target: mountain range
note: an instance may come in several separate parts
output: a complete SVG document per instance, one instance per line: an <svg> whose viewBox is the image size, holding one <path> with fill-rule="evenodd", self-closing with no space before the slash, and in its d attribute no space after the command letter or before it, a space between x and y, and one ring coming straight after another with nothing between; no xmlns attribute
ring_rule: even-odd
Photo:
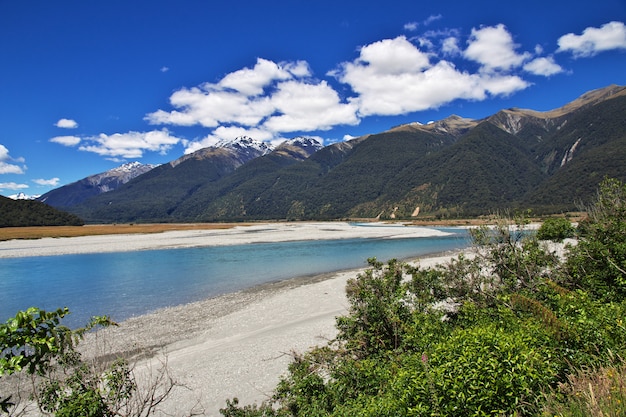
<svg viewBox="0 0 626 417"><path fill-rule="evenodd" d="M437 122L426 124L412 123L394 127L387 131L325 146L313 139L298 137L275 147L247 137L205 148L157 167L145 166L146 172L113 180L110 171L53 190L38 199L52 206L73 213L88 222L187 222L286 219L395 218L476 216L506 209L531 209L539 214L577 210L594 195L600 181L606 176L626 181L626 87L613 85L586 94L560 108L545 112L516 108L505 109L484 119L474 120L453 115Z"/></svg>

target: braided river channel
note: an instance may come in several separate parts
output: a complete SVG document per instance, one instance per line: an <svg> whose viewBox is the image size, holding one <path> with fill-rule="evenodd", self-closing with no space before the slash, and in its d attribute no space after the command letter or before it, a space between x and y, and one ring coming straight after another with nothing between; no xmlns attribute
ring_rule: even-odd
<svg viewBox="0 0 626 417"><path fill-rule="evenodd" d="M368 238L329 240L308 240L287 242L118 252L8 258L0 258L0 321L4 322L18 311L34 306L47 310L68 307L71 313L63 322L70 326L79 326L86 323L92 315L108 315L117 321L144 314L166 307L184 304L241 290L267 283L293 278L324 274L366 267L368 258L376 257L380 262L392 259L408 259L465 248L469 245L468 231L462 228L436 228L449 234L439 237L384 239Z"/></svg>

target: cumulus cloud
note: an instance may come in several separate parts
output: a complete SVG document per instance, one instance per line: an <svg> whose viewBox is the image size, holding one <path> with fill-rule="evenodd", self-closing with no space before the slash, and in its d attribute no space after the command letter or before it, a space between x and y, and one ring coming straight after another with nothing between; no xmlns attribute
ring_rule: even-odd
<svg viewBox="0 0 626 417"><path fill-rule="evenodd" d="M465 57L481 64L486 71L501 70L507 71L520 66L525 61L530 58L530 54L526 52L520 54L515 51L520 46L515 44L512 37L503 24L494 26L484 27L472 30L467 49L463 52Z"/></svg>
<svg viewBox="0 0 626 417"><path fill-rule="evenodd" d="M49 140L51 142L60 144L66 146L74 146L78 145L81 141L81 138L77 136L56 136L58 137L54 137Z"/></svg>
<svg viewBox="0 0 626 417"><path fill-rule="evenodd" d="M377 115L396 115L436 108L457 99L483 100L490 94L495 95L508 94L527 87L527 83L517 76L478 74L473 74L458 70L454 64L444 60L431 64L429 60L429 55L421 51L404 37L399 37L394 39L381 41L362 47L359 58L354 61L342 64L341 69L333 74L342 82L348 84L359 95L352 101L359 106L360 116Z"/></svg>
<svg viewBox="0 0 626 417"><path fill-rule="evenodd" d="M626 49L626 27L623 22L613 21L603 25L599 28L589 27L583 30L582 34L578 35L571 33L561 36L558 40L558 47L557 52L571 52L576 57L591 57L601 52L616 49Z"/></svg>
<svg viewBox="0 0 626 417"><path fill-rule="evenodd" d="M459 46L458 45L458 39L454 37L446 37L442 42L442 50L443 54L450 56L455 56L460 54L461 50Z"/></svg>
<svg viewBox="0 0 626 417"><path fill-rule="evenodd" d="M296 77L305 77L309 75L308 64L301 62L280 65L268 60L258 59L254 68L245 68L228 74L217 83L205 83L197 87L180 89L170 96L170 103L176 110L169 111L160 110L146 115L145 120L152 124L168 124L184 126L200 125L211 128L226 124L236 124L244 126L257 126L267 117L273 114L275 110L268 96L262 96L266 89L278 82Z"/></svg>
<svg viewBox="0 0 626 417"><path fill-rule="evenodd" d="M136 132L132 131L125 133L118 133L110 135L105 134L101 134L95 137L90 137L82 142L86 144L80 146L79 150L95 153L104 156L130 158L138 158L142 157L144 152L149 151L164 154L174 145L179 143L181 139L173 136L165 129L146 132Z"/></svg>
<svg viewBox="0 0 626 417"><path fill-rule="evenodd" d="M555 62L554 57L539 57L531 61L524 65L523 69L526 71L536 75L549 76L563 72L563 68Z"/></svg>
<svg viewBox="0 0 626 417"><path fill-rule="evenodd" d="M233 89L247 96L255 96L264 93L264 88L276 80L286 80L291 78L292 74L286 69L271 61L263 59L258 59L254 68L245 68L226 75L218 84L220 87ZM304 76L308 75L308 71L304 71ZM292 68L298 68L297 64L292 66Z"/></svg>
<svg viewBox="0 0 626 417"><path fill-rule="evenodd" d="M22 174L26 171L21 166L5 162L6 161L0 161L0 174Z"/></svg>
<svg viewBox="0 0 626 417"><path fill-rule="evenodd" d="M170 98L170 103L177 109L169 112L161 110L146 115L145 119L152 124L169 124L183 126L200 125L204 127L216 127L224 123L235 123L247 126L254 126L274 111L267 97L250 97L238 91L229 91L212 84L207 83L199 87L184 88L173 93Z"/></svg>
<svg viewBox="0 0 626 417"><path fill-rule="evenodd" d="M78 127L78 123L75 120L63 118L58 120L55 124L56 127L69 129L73 129Z"/></svg>
<svg viewBox="0 0 626 417"><path fill-rule="evenodd" d="M21 184L13 182L3 182L5 183L0 183L0 189L5 190L15 190L26 189L30 187L26 184Z"/></svg>
<svg viewBox="0 0 626 417"><path fill-rule="evenodd" d="M9 151L4 145L0 144L0 161L5 161L10 159L9 152Z"/></svg>
<svg viewBox="0 0 626 417"><path fill-rule="evenodd" d="M4 145L0 144L0 174L24 174L26 167L15 164L18 163L22 163L24 162L23 158L13 158L9 155L9 151Z"/></svg>
<svg viewBox="0 0 626 417"><path fill-rule="evenodd" d="M243 134L265 141L276 141L293 132L312 132L331 129L339 125L357 125L362 117L377 115L398 115L437 108L457 100L484 100L498 96L508 96L531 85L521 75L530 74L547 77L564 71L552 56L542 56L543 50L539 45L531 52L523 51L503 24L473 28L468 36L463 37L458 29L431 30L409 39L404 36L381 40L360 47L357 58L339 64L324 75L334 78L333 82L317 79L306 61L279 62L258 58L253 66L233 71L217 81L179 89L169 96L171 109L160 109L145 115L145 120L153 125L203 126L211 131L200 140L182 141L187 153ZM434 15L425 20L407 23L404 30L412 31L440 19L441 15ZM342 84L338 89L335 82Z"/></svg>
<svg viewBox="0 0 626 417"><path fill-rule="evenodd" d="M170 96L170 103L175 109L170 111L160 110L146 115L145 120L152 124L167 124L183 126L199 125L216 129L213 133L201 141L187 143L187 152L214 139L221 132L249 131L253 128L264 137L277 138L283 132L327 130L338 124L358 124L355 105L347 102L343 102L338 93L325 81L314 80L307 62L302 61L278 63L259 58L253 68L246 68L229 73L216 83L205 83L196 87L179 89Z"/></svg>
<svg viewBox="0 0 626 417"><path fill-rule="evenodd" d="M317 84L308 84L295 81L281 83L278 87L277 92L272 95L271 101L278 114L270 117L263 125L266 129L275 132L283 132L327 130L338 124L355 124L359 121L356 116L356 106L352 104L342 104L338 93L324 81Z"/></svg>
<svg viewBox="0 0 626 417"><path fill-rule="evenodd" d="M45 186L58 186L60 182L60 178L54 177L56 178L46 179L37 179L31 180L38 185Z"/></svg>
<svg viewBox="0 0 626 417"><path fill-rule="evenodd" d="M61 136L50 139L50 142L56 143L66 146L76 146L80 144L78 149L82 151L92 152L103 156L129 158L138 158L142 157L144 152L148 151L166 154L172 146L181 142L180 138L171 135L167 129L163 129L146 132L136 132L132 131L125 133L119 133L108 135L103 133L97 136L88 136L84 137L72 136Z"/></svg>

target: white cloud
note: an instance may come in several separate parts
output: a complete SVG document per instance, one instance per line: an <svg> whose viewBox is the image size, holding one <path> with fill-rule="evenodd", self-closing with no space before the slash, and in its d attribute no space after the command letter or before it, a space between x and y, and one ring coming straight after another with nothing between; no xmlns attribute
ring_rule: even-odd
<svg viewBox="0 0 626 417"><path fill-rule="evenodd" d="M450 56L454 56L458 55L462 52L461 51L458 45L458 39L454 37L446 37L442 42L442 52L446 55Z"/></svg>
<svg viewBox="0 0 626 417"><path fill-rule="evenodd" d="M169 100L172 106L181 110L175 110L169 113L161 110L146 116L146 120L153 124L169 124L189 126L198 124L205 127L216 127L224 123L235 123L250 126L258 124L273 111L268 99L262 96L256 97L249 97L237 91L227 91L210 84L204 84L203 86L179 90L173 93Z"/></svg>
<svg viewBox="0 0 626 417"><path fill-rule="evenodd" d="M87 136L83 137L73 136L60 136L49 139L51 142L70 147L80 145L78 149L84 151L96 153L103 156L129 158L137 158L142 156L144 151L148 151L159 152L164 154L174 145L182 141L181 139L173 136L165 129L146 132L136 132L132 131L125 133L119 133L108 135L103 133L97 136Z"/></svg>
<svg viewBox="0 0 626 417"><path fill-rule="evenodd" d="M254 68L245 68L226 75L217 84L205 83L197 87L180 89L171 95L170 102L175 109L169 112L160 110L146 115L145 120L152 124L168 124L184 126L200 125L206 127L212 128L227 124L234 124L251 127L256 126L276 111L269 96L264 96L265 91L279 82L293 79L309 77L311 73L307 63L303 61L291 62L277 64L271 61L259 58Z"/></svg>
<svg viewBox="0 0 626 417"><path fill-rule="evenodd" d="M228 74L218 81L179 89L170 96L171 109L161 109L146 115L144 119L150 123L189 126L199 125L210 129L209 134L199 141L182 141L187 153L242 134L268 141L279 140L284 133L325 131L339 125L357 125L362 117L374 115L398 115L437 108L457 100L484 100L497 96L507 96L530 86L521 74L548 76L564 72L552 56L541 57L543 50L537 45L532 53L523 51L503 24L472 29L466 48L462 49L463 40L458 29L433 30L410 39L404 36L382 40L362 46L355 60L344 62L325 74L343 84L340 91L326 81L314 78L307 62L299 61L278 63L258 57L254 66L241 69ZM412 30L442 18L435 14L425 21L406 23L405 30Z"/></svg>
<svg viewBox="0 0 626 417"><path fill-rule="evenodd" d="M440 14L438 15L432 15L425 19L422 23L425 27L436 21L441 19L442 15ZM420 23L416 21L415 21L404 24L404 29L408 31L416 31L420 25Z"/></svg>
<svg viewBox="0 0 626 417"><path fill-rule="evenodd" d="M442 60L433 65L429 64L427 55L420 51L403 37L392 40L380 41L362 48L360 57L352 62L342 64L342 68L334 73L338 80L351 86L358 96L351 101L359 106L359 116L378 115L396 115L436 108L457 99L476 100L484 100L489 95L506 95L527 87L527 83L517 76L497 76L486 74L472 74L460 71L450 62Z"/></svg>
<svg viewBox="0 0 626 417"><path fill-rule="evenodd" d="M66 146L74 146L78 145L81 141L81 138L77 136L56 136L58 137L54 137L49 140L51 142L60 144Z"/></svg>
<svg viewBox="0 0 626 417"><path fill-rule="evenodd" d="M273 132L283 132L327 130L338 124L357 124L356 107L352 104L342 104L339 96L335 90L323 81L317 84L308 84L297 81L288 81L277 85L277 92L272 95L271 101L278 114L270 117L262 126Z"/></svg>
<svg viewBox="0 0 626 417"><path fill-rule="evenodd" d="M75 120L63 118L56 122L55 126L60 128L73 129L78 127L78 123Z"/></svg>
<svg viewBox="0 0 626 417"><path fill-rule="evenodd" d="M291 73L277 64L271 61L259 58L254 68L245 68L228 74L217 84L221 87L227 89L233 89L247 96L256 96L262 94L267 86L276 80L285 80L292 77Z"/></svg>
<svg viewBox="0 0 626 417"><path fill-rule="evenodd" d="M10 159L9 152L7 148L4 145L0 144L0 161L5 161L9 159Z"/></svg>
<svg viewBox="0 0 626 417"><path fill-rule="evenodd" d="M160 68L160 71L163 73L167 72L171 69L169 67L165 66L164 66Z"/></svg>
<svg viewBox="0 0 626 417"><path fill-rule="evenodd" d="M418 29L419 25L419 23L417 22L409 22L404 25L404 29L408 31L415 31Z"/></svg>
<svg viewBox="0 0 626 417"><path fill-rule="evenodd" d="M558 39L558 47L557 52L563 52L570 51L576 57L591 57L601 52L616 49L626 49L626 27L623 22L613 21L603 25L599 28L589 27L585 29L581 35L571 33L564 35Z"/></svg>
<svg viewBox="0 0 626 417"><path fill-rule="evenodd" d="M437 15L432 15L427 18L423 23L427 26L436 21L441 19L443 15L439 14Z"/></svg>
<svg viewBox="0 0 626 417"><path fill-rule="evenodd" d="M549 76L563 72L563 68L555 62L553 57L540 57L531 61L524 65L523 69L526 71L536 75Z"/></svg>
<svg viewBox="0 0 626 417"><path fill-rule="evenodd" d="M56 177L55 178L47 179L37 179L31 180L35 183L39 185L46 186L55 186L59 185L60 181L60 179Z"/></svg>
<svg viewBox="0 0 626 417"><path fill-rule="evenodd" d="M25 173L23 167L13 164L2 161L0 161L0 174L21 174Z"/></svg>
<svg viewBox="0 0 626 417"><path fill-rule="evenodd" d="M136 132L132 131L125 133L118 133L110 135L102 134L92 137L83 138L83 145L79 146L79 150L96 153L103 156L129 158L138 158L142 157L144 152L148 151L166 154L172 146L181 142L181 139L173 136L165 129L146 132Z"/></svg>
<svg viewBox="0 0 626 417"><path fill-rule="evenodd" d="M429 66L429 60L428 55L418 49L403 36L395 38L383 40L367 45L361 49L360 56L357 60L356 65L369 68L370 72L382 75L402 74L407 72L418 71Z"/></svg>
<svg viewBox="0 0 626 417"><path fill-rule="evenodd" d="M519 46L515 44L511 35L507 30L504 25L500 24L496 26L482 27L479 29L472 29L471 35L468 41L468 46L464 53L464 57L479 63L483 66L483 70L487 71L502 70L507 71L517 67L521 66L523 62L530 58L530 54L526 52L519 54L515 51Z"/></svg>
<svg viewBox="0 0 626 417"><path fill-rule="evenodd" d="M20 184L13 182L8 182L4 183L0 183L0 189L7 190L13 190L26 189L30 187L26 184Z"/></svg>
<svg viewBox="0 0 626 417"><path fill-rule="evenodd" d="M9 151L4 145L0 144L0 174L24 174L26 167L24 166L20 166L15 164L15 162L21 163L25 162L23 158L13 158L9 155Z"/></svg>
<svg viewBox="0 0 626 417"><path fill-rule="evenodd" d="M277 63L259 58L254 68L246 68L228 74L217 83L205 83L197 87L180 89L171 95L170 102L175 109L171 112L160 110L146 115L145 119L152 124L168 124L188 126L197 125L216 129L230 127L246 131L256 128L266 132L273 132L276 138L283 132L326 130L338 124L358 124L355 105L342 102L337 92L324 81L311 80L311 72L307 63L303 61ZM199 142L193 142L188 149L195 148Z"/></svg>
<svg viewBox="0 0 626 417"><path fill-rule="evenodd" d="M529 83L518 76L514 75L494 75L492 76L485 76L481 77L480 86L487 92L494 96L507 96L515 92L520 91L528 87Z"/></svg>

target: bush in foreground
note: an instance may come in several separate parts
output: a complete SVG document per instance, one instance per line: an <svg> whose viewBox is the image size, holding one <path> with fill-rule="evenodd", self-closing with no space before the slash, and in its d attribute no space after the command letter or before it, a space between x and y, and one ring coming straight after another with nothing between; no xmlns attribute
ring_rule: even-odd
<svg viewBox="0 0 626 417"><path fill-rule="evenodd" d="M174 389L179 386L170 376L165 364L153 374L151 379L145 384L139 382L131 365L126 359L119 357L111 362L98 358L85 359L76 346L87 332L98 327L106 327L115 324L106 317L94 317L86 327L73 331L60 323L69 312L67 308L49 312L34 307L17 313L15 317L0 325L0 377L13 376L15 383L22 372L32 377L27 398L18 390L0 395L0 415L25 415L32 399L42 414L60 417L75 417L149 416L156 412L160 403L172 394Z"/></svg>
<svg viewBox="0 0 626 417"><path fill-rule="evenodd" d="M584 407L595 407L592 395L600 377L617 368L620 376L604 388L605 392L623 393L623 367L614 367L615 359L626 355L626 328L622 322L626 309L621 283L626 282L624 258L626 210L622 209L626 190L622 184L608 179L601 185L598 201L592 207L595 213L586 224L579 245L570 249L564 263L532 234L523 232L524 222L502 223L491 229L481 228L472 233L477 244L475 257L460 257L447 264L424 270L394 260L385 265L372 258L369 270L348 282L349 315L337 318L338 338L328 345L296 356L269 403L241 408L233 401L221 413L226 416L506 416L562 415L566 416L593 415L595 408L581 408L574 398L587 395ZM616 415L622 408L611 402L614 394L604 394L601 415ZM581 377L581 369L592 370ZM566 229L563 222L556 230Z"/></svg>
<svg viewBox="0 0 626 417"><path fill-rule="evenodd" d="M549 218L544 221L537 232L537 238L540 240L549 240L557 242L561 242L565 239L574 237L576 232L574 227L568 219L560 217L556 217L554 218Z"/></svg>

